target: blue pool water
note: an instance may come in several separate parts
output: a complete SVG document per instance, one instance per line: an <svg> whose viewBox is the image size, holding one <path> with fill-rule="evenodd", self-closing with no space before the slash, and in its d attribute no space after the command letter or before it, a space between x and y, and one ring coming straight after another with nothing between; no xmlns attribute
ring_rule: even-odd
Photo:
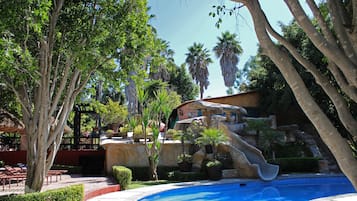
<svg viewBox="0 0 357 201"><path fill-rule="evenodd" d="M347 193L352 193L356 192L350 182L344 177L330 176L332 177L300 178L275 180L270 182L256 181L230 183L207 185L201 185L176 189L166 191L148 196L139 201L161 201L159 200L168 201L201 201L205 200L220 201L229 201L233 200L240 201L305 201L317 198Z"/></svg>

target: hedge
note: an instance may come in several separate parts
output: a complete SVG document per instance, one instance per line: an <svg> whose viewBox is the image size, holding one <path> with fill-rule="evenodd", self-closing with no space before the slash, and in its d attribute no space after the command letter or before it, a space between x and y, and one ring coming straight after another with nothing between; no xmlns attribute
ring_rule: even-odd
<svg viewBox="0 0 357 201"><path fill-rule="evenodd" d="M84 188L83 184L76 184L78 185L74 185L62 188L51 190L50 190L43 192L38 192L25 194L13 195L15 194L10 195L0 196L0 200L5 201L82 201L84 197Z"/></svg>
<svg viewBox="0 0 357 201"><path fill-rule="evenodd" d="M113 171L113 175L116 180L119 184L121 189L123 190L127 189L130 184L132 180L132 171L130 169L123 166L114 166L112 167Z"/></svg>
<svg viewBox="0 0 357 201"><path fill-rule="evenodd" d="M168 179L171 181L195 181L200 180L207 179L205 173L201 172L185 172L177 171L173 171L168 173Z"/></svg>
<svg viewBox="0 0 357 201"><path fill-rule="evenodd" d="M133 181L145 181L150 180L149 175L149 171L150 171L149 167L127 167L132 170ZM161 179L165 180L168 179L168 172L178 170L178 166L158 166L157 171L160 181Z"/></svg>
<svg viewBox="0 0 357 201"><path fill-rule="evenodd" d="M293 157L289 158L277 158L274 160L269 160L270 163L276 164L280 166L280 173L284 173L301 172L319 172L319 158L307 157L303 157L295 158L297 157Z"/></svg>

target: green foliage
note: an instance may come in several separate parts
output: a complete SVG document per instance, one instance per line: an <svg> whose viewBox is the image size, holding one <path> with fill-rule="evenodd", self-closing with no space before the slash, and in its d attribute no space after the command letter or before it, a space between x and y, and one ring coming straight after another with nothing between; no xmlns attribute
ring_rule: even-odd
<svg viewBox="0 0 357 201"><path fill-rule="evenodd" d="M192 163L192 155L183 153L183 154L178 155L177 158L177 163L188 162L188 163Z"/></svg>
<svg viewBox="0 0 357 201"><path fill-rule="evenodd" d="M185 61L188 66L189 72L191 75L193 80L199 85L200 95L200 99L204 98L203 97L204 90L206 90L209 84L208 77L209 75L208 66L211 62L212 64L212 59L210 58L209 51L200 43L194 43L193 45L188 48L188 53L186 53L186 59Z"/></svg>
<svg viewBox="0 0 357 201"><path fill-rule="evenodd" d="M132 172L129 168L122 166L114 166L112 167L113 173L113 175L116 180L120 185L120 188L124 190L128 188L128 187L131 183L132 179Z"/></svg>
<svg viewBox="0 0 357 201"><path fill-rule="evenodd" d="M216 57L220 59L220 62L221 70L224 80L225 86L230 87L234 85L235 78L238 71L237 65L239 61L239 57L238 56L242 54L243 50L241 46L240 47L240 42L236 39L237 35L233 33L232 35L230 32L226 31L227 32L223 32L221 37L218 37L218 41L216 45L213 49L214 52Z"/></svg>
<svg viewBox="0 0 357 201"><path fill-rule="evenodd" d="M50 190L43 192L30 193L26 194L12 195L1 197L0 195L0 199L6 201L82 201L84 198L84 188L83 184L79 184L77 185L73 185L71 186L58 189Z"/></svg>
<svg viewBox="0 0 357 201"><path fill-rule="evenodd" d="M136 117L132 117L128 118L128 123L129 129L128 127L129 131L134 131L134 128L138 125L138 121Z"/></svg>
<svg viewBox="0 0 357 201"><path fill-rule="evenodd" d="M206 127L204 123L202 122L204 121L196 120L198 121L193 121L189 126L186 131L188 136L191 136L193 137L189 139L197 139L195 138L199 137Z"/></svg>
<svg viewBox="0 0 357 201"><path fill-rule="evenodd" d="M274 147L276 158L280 158L297 157L312 157L312 153L311 152L305 144L303 143L295 142L297 143L287 143L282 145L278 144L274 146Z"/></svg>
<svg viewBox="0 0 357 201"><path fill-rule="evenodd" d="M190 100L194 100L198 95L199 94L199 90L198 86L194 84L192 78L187 72L186 68L184 64L183 63L180 67L176 67L175 69L170 72L170 79L168 83L169 84L171 89L176 90L177 94L181 96L181 102L185 102Z"/></svg>
<svg viewBox="0 0 357 201"><path fill-rule="evenodd" d="M201 131L201 136L196 139L197 144L202 145L209 145L218 146L218 144L226 142L228 139L226 135L224 134L222 130L214 128L205 128L202 133Z"/></svg>
<svg viewBox="0 0 357 201"><path fill-rule="evenodd" d="M135 54L137 63L131 60L130 64L142 64L143 58L147 55L144 51L152 38L152 28L148 23L147 0L129 1L112 1L108 0L100 1L55 1L43 0L45 1L22 1L15 3L7 1L0 1L0 80L7 85L8 89L12 89L21 103L28 118L24 118L27 128L29 124L39 128L40 119L47 119L52 116L60 119L58 127L63 126L78 94L92 77L101 76L114 80L121 84L127 72L123 65L119 67L113 62L120 57L124 61L126 56ZM33 139L42 141L39 146L59 144L61 134L41 139L44 136L50 136L48 128L45 133L30 133ZM45 163L41 158L51 159L46 156L54 157L55 153L47 156L47 149L35 148L44 151L35 153L45 157L30 156L39 160L31 161L34 165L28 168ZM38 190L41 186L30 183L30 189ZM35 172L34 177L45 176ZM61 130L55 127L56 131ZM128 51L129 47L132 52Z"/></svg>
<svg viewBox="0 0 357 201"><path fill-rule="evenodd" d="M268 119L247 119L247 123L248 125L249 126L244 129L248 131L255 130L258 136L258 147L262 149L263 149L264 154L268 157L272 157L274 151L273 147L276 143L277 144L281 145L285 143L285 136L284 132L275 130L270 127L270 120Z"/></svg>
<svg viewBox="0 0 357 201"><path fill-rule="evenodd" d="M196 143L200 145L200 146L205 145L212 145L213 151L213 155L216 160L217 152L217 146L222 143L225 143L228 139L227 137L222 130L214 128L207 128L202 131L201 136L196 139Z"/></svg>
<svg viewBox="0 0 357 201"><path fill-rule="evenodd" d="M134 137L141 138L145 137L144 136L143 132L143 128L142 125L138 125L134 128L133 133ZM148 134L149 133L153 130L152 129L147 127L145 132Z"/></svg>
<svg viewBox="0 0 357 201"><path fill-rule="evenodd" d="M210 161L206 163L206 167L207 167L222 166L222 163L218 160L210 160Z"/></svg>
<svg viewBox="0 0 357 201"><path fill-rule="evenodd" d="M301 158L291 157L293 158L277 158L274 160L270 160L267 162L279 165L280 171L282 173L298 173L307 172L311 173L320 171L319 170L319 159L317 158L313 158L309 157Z"/></svg>
<svg viewBox="0 0 357 201"><path fill-rule="evenodd" d="M94 107L96 110L100 115L104 124L106 125L114 123L123 123L127 118L128 113L127 108L126 106L122 105L119 104L119 102L115 102L110 99L109 100L107 104L103 104L99 102L95 102L94 105Z"/></svg>
<svg viewBox="0 0 357 201"><path fill-rule="evenodd" d="M177 130L173 136L175 140L176 139L177 139L181 141L182 153L184 156L185 154L185 141L190 141L193 145L194 139L195 139L193 134L192 132L182 131L183 130L178 130L178 132Z"/></svg>
<svg viewBox="0 0 357 201"><path fill-rule="evenodd" d="M150 176L150 167L127 167L132 170L133 181L138 181L136 180L142 181L146 181L151 179ZM160 179L167 179L167 173L171 171L177 170L179 168L176 166L158 166L157 168L157 172Z"/></svg>
<svg viewBox="0 0 357 201"><path fill-rule="evenodd" d="M0 160L0 167L4 167L5 163L4 161Z"/></svg>
<svg viewBox="0 0 357 201"><path fill-rule="evenodd" d="M189 181L193 181L202 180L206 179L205 174L201 172L190 172L174 171L170 171L172 172L168 172L168 179L171 181L182 181L180 182Z"/></svg>

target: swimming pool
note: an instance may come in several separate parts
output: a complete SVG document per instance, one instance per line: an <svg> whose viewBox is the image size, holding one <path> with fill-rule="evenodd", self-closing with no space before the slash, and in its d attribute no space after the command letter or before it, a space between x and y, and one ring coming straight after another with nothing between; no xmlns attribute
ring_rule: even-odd
<svg viewBox="0 0 357 201"><path fill-rule="evenodd" d="M158 201L162 200L169 201L201 201L205 200L222 201L234 200L239 201L304 201L313 199L347 193L351 193L356 192L351 184L346 177L338 176L330 176L328 177L319 177L303 178L283 179L275 180L270 182L256 181L227 183L207 185L201 185L176 189L166 191L148 196L139 200L142 201Z"/></svg>

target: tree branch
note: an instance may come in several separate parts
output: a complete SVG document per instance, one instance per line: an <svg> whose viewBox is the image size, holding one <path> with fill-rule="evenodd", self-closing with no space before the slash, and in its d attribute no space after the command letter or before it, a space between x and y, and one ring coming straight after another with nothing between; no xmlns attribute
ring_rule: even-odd
<svg viewBox="0 0 357 201"><path fill-rule="evenodd" d="M319 26L321 29L323 34L326 38L327 41L332 45L336 47L337 47L336 40L329 28L322 15L319 9L314 0L307 0L307 2L314 16L317 21Z"/></svg>
<svg viewBox="0 0 357 201"><path fill-rule="evenodd" d="M345 78L341 72L333 62L329 62L328 68L333 75L337 83L340 87L343 92L350 98L355 102L357 102L357 90L355 87L348 85L347 80L346 82Z"/></svg>
<svg viewBox="0 0 357 201"><path fill-rule="evenodd" d="M345 128L354 136L357 136L357 123L354 119L349 110L346 102L341 95L340 95L335 87L333 87L329 80L319 72L315 65L303 57L301 55L296 49L293 45L292 45L284 38L273 29L267 19L265 19L267 29L270 34L281 43L300 64L313 75L317 84L319 84L324 91L328 96L333 103L340 119Z"/></svg>
<svg viewBox="0 0 357 201"><path fill-rule="evenodd" d="M288 6L291 12L298 23L305 32L315 46L317 48L327 57L332 61L339 67L350 84L357 87L357 68L351 60L338 48L334 48L329 42L325 40L312 24L306 14L303 10L298 2L294 0L284 0Z"/></svg>
<svg viewBox="0 0 357 201"><path fill-rule="evenodd" d="M329 10L331 15L331 18L333 23L334 29L341 45L347 56L356 66L357 64L357 60L356 53L352 45L351 39L350 39L348 34L346 32L346 27L344 26L343 19L343 10L340 4L335 1L328 1Z"/></svg>
<svg viewBox="0 0 357 201"><path fill-rule="evenodd" d="M63 94L64 89L65 89L67 83L67 79L69 75L70 71L70 68L72 64L72 60L71 59L67 57L65 65L65 68L62 73L63 73L63 76L62 76L59 88L57 91L56 95L52 102L52 105L50 111L50 115L52 116L54 112L57 108L58 103Z"/></svg>

